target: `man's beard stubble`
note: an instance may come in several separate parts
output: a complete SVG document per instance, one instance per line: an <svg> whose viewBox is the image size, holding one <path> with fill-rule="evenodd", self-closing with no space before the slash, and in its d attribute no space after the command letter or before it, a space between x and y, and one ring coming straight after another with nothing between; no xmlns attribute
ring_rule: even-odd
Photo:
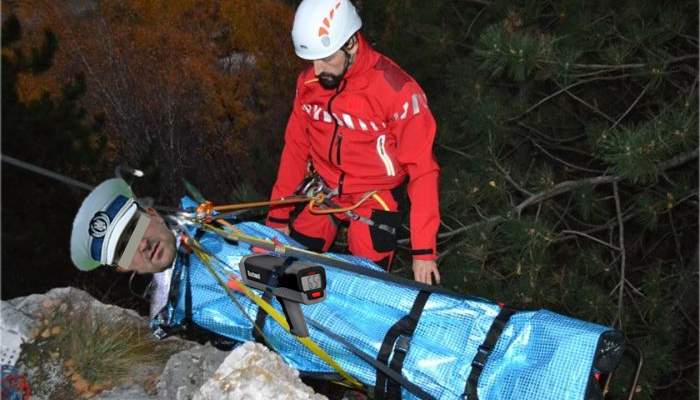
<svg viewBox="0 0 700 400"><path fill-rule="evenodd" d="M332 89L336 89L340 84L343 78L343 74L339 75L335 75L325 72L320 73L322 74L317 75L320 85L324 88L329 90Z"/></svg>

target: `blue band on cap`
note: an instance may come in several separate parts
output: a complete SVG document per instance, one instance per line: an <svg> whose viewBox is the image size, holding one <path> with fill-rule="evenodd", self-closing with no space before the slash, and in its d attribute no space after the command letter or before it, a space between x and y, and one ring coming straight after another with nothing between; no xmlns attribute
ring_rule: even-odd
<svg viewBox="0 0 700 400"><path fill-rule="evenodd" d="M114 218L128 200L128 197L122 195L118 195L110 204L104 212L109 218L110 224L114 219ZM102 247L104 240L104 236L100 237L96 237L91 234L92 239L90 247L90 254L93 259L97 261L101 261L101 257Z"/></svg>
<svg viewBox="0 0 700 400"><path fill-rule="evenodd" d="M111 222L116 215L122 207L128 200L127 196L120 195L115 198L115 199L108 207L105 211L109 216Z"/></svg>
<svg viewBox="0 0 700 400"><path fill-rule="evenodd" d="M101 253L103 241L104 241L104 237L99 237L101 238L93 238L93 239L91 243L91 256L94 260L99 261L101 260Z"/></svg>

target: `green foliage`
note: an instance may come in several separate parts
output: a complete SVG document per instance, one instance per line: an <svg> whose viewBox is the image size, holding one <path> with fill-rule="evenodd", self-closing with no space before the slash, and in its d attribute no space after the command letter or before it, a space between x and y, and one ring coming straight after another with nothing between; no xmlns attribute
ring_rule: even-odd
<svg viewBox="0 0 700 400"><path fill-rule="evenodd" d="M523 82L527 79L532 78L539 65L539 61L551 56L552 48L552 42L545 37L536 37L532 34L521 32L508 32L499 26L491 26L481 35L479 44L473 55L482 61L480 68L490 73L492 78L498 78L504 76L516 82Z"/></svg>
<svg viewBox="0 0 700 400"><path fill-rule="evenodd" d="M395 0L366 7L377 12L376 17L370 16L368 30L379 46L417 78L426 92L439 126L437 153L441 168L441 215L444 222L441 267L447 287L520 306L548 308L601 324L614 324L647 355L638 398L688 398L697 394L689 382L697 380L697 300L676 284L680 278L690 287L697 287L698 216L697 3L689 1L666 2L625 0L621 2L561 0L470 2L406 2ZM624 263L619 248L625 248Z"/></svg>
<svg viewBox="0 0 700 400"><path fill-rule="evenodd" d="M683 107L666 110L651 119L634 126L610 129L600 136L597 150L603 160L614 165L618 174L628 178L635 182L647 183L652 182L658 177L658 163L671 159L674 155L689 151L697 147L697 115L696 108Z"/></svg>

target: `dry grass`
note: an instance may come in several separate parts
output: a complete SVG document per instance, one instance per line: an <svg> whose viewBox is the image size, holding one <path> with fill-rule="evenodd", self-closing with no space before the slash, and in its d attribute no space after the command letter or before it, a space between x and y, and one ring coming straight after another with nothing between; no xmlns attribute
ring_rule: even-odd
<svg viewBox="0 0 700 400"><path fill-rule="evenodd" d="M89 398L104 390L126 382L146 381L147 377L143 375L145 365L164 365L170 355L179 349L171 344L157 341L146 326L122 319L111 320L103 316L69 304L48 300L43 305L43 311L35 316L40 321L39 328L33 332L34 342L24 345L20 361L23 366L34 375L33 382L43 382L52 387L34 388L47 394L57 390L68 396L72 390L74 397ZM58 370L63 377L62 381L51 375L57 375Z"/></svg>

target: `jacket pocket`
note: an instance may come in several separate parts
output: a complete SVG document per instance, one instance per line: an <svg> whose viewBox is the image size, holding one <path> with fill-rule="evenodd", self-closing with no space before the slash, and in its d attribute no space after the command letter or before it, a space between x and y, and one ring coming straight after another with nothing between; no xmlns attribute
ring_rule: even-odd
<svg viewBox="0 0 700 400"><path fill-rule="evenodd" d="M398 211L372 210L371 219L373 224L369 226L370 236L374 250L378 252L386 252L395 250L396 244L396 231L401 223L402 213Z"/></svg>

